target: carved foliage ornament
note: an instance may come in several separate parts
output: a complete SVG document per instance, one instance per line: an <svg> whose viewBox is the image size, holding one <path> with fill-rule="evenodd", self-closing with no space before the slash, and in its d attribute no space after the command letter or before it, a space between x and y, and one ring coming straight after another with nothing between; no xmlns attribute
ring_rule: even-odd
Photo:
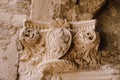
<svg viewBox="0 0 120 80"><path fill-rule="evenodd" d="M30 66L35 66L35 67L38 71L40 80L49 80L48 77L54 74L59 73L71 72L78 71L80 67L84 66L85 65L91 66L95 66L100 63L100 56L98 52L98 48L100 41L99 35L96 31L95 33L95 20L91 20L89 21L77 22L73 22L69 24L72 25L66 28L65 27L59 28L55 28L53 25L53 28L48 26L40 26L43 24L37 23L37 24L33 22L27 21L26 20L24 28L20 31L19 37L19 40L21 44L23 47L20 53L20 62L23 63L29 63L33 64ZM60 26L62 26L61 24Z"/></svg>
<svg viewBox="0 0 120 80"><path fill-rule="evenodd" d="M51 59L58 59L65 55L65 54L68 50L71 44L72 37L71 34L67 29L63 28L58 28L60 29L54 29L49 32L47 36L47 40L46 41L48 45L48 46L47 50L48 48L49 57L51 57Z"/></svg>

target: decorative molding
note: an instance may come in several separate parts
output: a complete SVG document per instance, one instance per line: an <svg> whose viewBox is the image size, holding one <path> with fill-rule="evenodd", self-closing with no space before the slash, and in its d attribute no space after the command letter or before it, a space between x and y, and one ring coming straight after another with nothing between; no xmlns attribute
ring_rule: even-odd
<svg viewBox="0 0 120 80"><path fill-rule="evenodd" d="M61 73L66 73L75 72L79 71L82 66L84 68L85 66L92 67L96 67L99 63L100 65L100 56L98 52L98 48L100 41L99 35L98 32L95 31L95 24L96 20L92 20L79 22L72 22L70 23L64 22L67 23L67 28L66 26L61 24L62 21L57 20L59 21L54 21L48 24L36 22L28 20L29 21L25 21L23 29L20 32L19 36L19 40L22 46L22 48L20 52L20 65L19 72L21 77L26 75L30 75L30 76L37 74L38 76L38 80L51 80L50 78L54 75ZM27 71L27 73L32 73L30 74L21 74L25 72L23 71ZM33 71L36 71L36 73L34 74L33 75ZM57 28L56 25L53 24L57 24ZM25 66L27 67L23 67L23 65ZM19 79L22 80L24 79ZM68 26L69 24L69 28Z"/></svg>

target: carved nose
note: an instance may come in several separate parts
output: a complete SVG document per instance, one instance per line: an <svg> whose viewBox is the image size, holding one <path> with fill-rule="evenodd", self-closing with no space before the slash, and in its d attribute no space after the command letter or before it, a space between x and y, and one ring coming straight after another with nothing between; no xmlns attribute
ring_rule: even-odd
<svg viewBox="0 0 120 80"><path fill-rule="evenodd" d="M22 36L26 37L30 37L30 34L28 33L24 33L23 31Z"/></svg>
<svg viewBox="0 0 120 80"><path fill-rule="evenodd" d="M24 32L23 31L23 36L28 37L30 37L31 30L26 28Z"/></svg>
<svg viewBox="0 0 120 80"><path fill-rule="evenodd" d="M30 37L30 35L29 34L25 34L26 37Z"/></svg>
<svg viewBox="0 0 120 80"><path fill-rule="evenodd" d="M93 38L94 37L89 37L89 40L92 40Z"/></svg>

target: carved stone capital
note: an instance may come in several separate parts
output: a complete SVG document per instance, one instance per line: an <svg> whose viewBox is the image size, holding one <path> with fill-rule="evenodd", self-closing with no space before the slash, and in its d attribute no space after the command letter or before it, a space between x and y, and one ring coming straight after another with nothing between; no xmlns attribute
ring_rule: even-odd
<svg viewBox="0 0 120 80"><path fill-rule="evenodd" d="M70 23L63 21L59 20L46 23L48 24L41 22L37 22L29 20L25 21L23 29L21 29L19 36L19 40L22 46L23 46L21 51L20 54L20 66L19 70L20 72L20 76L24 78L20 80L22 80L25 78L22 76L31 76L37 74L39 78L39 80L48 80L52 77L50 76L61 73L78 72L82 66L83 68L88 65L89 69L91 67L96 67L99 63L100 65L100 56L98 52L98 47L100 42L100 38L98 32L95 31L95 24L96 20L92 20L79 22L70 22ZM31 74L35 71L37 72L35 74ZM21 66L24 65L25 67ZM49 78L49 79L46 78L50 77Z"/></svg>

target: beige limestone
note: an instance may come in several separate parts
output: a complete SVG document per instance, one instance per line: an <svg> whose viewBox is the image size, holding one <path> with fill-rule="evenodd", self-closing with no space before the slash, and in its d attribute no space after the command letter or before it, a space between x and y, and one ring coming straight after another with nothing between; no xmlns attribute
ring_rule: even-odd
<svg viewBox="0 0 120 80"><path fill-rule="evenodd" d="M22 48L20 52L20 63L19 72L20 76L19 79L22 80L26 79L31 80L61 80L83 80L81 79L87 80L91 80L89 79L95 80L100 80L98 79L105 80L110 80L108 79L115 80L119 80L119 68L113 68L111 71L108 66L104 68L101 63L101 60L103 63L103 54L107 52L108 51L100 51L99 53L98 49L100 42L100 38L98 33L93 30L97 29L95 28L95 24L90 22L88 24L80 21L86 20L90 20L94 17L95 19L97 13L107 0L92 0L94 1L88 0L60 0L56 2L55 0L48 0L50 1L45 0L44 3L42 0L32 1L31 16L31 21L27 21L26 21L23 29L21 31L19 37L20 42L22 46ZM36 23L40 21L45 21L49 23L50 23L43 28L41 26L43 25ZM60 19L67 22L64 22L69 24L64 26L61 23ZM99 72L95 71L96 72L88 71L90 70L99 70ZM85 70L89 72L78 72L79 70L85 71ZM89 78L89 76L86 78L84 77L88 75L92 76ZM69 49L70 41L72 41L71 45ZM53 21L54 24L53 24L48 21ZM83 78L80 74L81 74L85 75L84 76ZM103 72L102 70L101 70L100 69L102 66ZM79 73L72 73L74 72L78 71L77 72ZM26 22L28 22L28 24L26 24ZM57 28L55 27L58 26ZM67 72L69 73L64 73ZM61 73L63 74L58 74ZM50 78L53 77L52 79Z"/></svg>
<svg viewBox="0 0 120 80"><path fill-rule="evenodd" d="M34 0L36 1L32 0L32 4L31 15L31 19L41 21L47 21L52 20L53 13L53 9L54 7L52 3L57 2L59 2L59 0L58 1L54 0Z"/></svg>
<svg viewBox="0 0 120 80"><path fill-rule="evenodd" d="M62 27L57 28L54 26L48 25L49 27L42 29L41 24L39 23L35 24L34 22L26 21L25 21L23 29L20 31L19 36L19 40L22 47L21 48L19 61L19 80L25 80L23 79L30 80L28 79L32 80L36 79L37 80L50 80L51 77L60 73L78 72L85 68L85 66L88 66L89 68L93 68L97 67L100 63L100 53L98 53L98 48L100 41L99 34L93 30L95 30L95 24L96 20L88 20L90 21L74 22L73 22L68 25L71 25L72 23L73 26L65 28L64 26L63 29L61 24L60 26ZM36 25L40 24L39 25L39 26ZM64 69L62 68L63 66L64 68ZM47 30L49 31L44 31Z"/></svg>
<svg viewBox="0 0 120 80"><path fill-rule="evenodd" d="M21 21L19 17L19 20L16 20L13 18L12 19L12 15L4 13L1 12L1 16L4 17L1 19L4 19L0 21L1 22L0 26L1 24L0 31L0 79L3 80L15 80L17 77L18 59L18 55L19 56L17 49L16 43L17 37L17 33L18 33L17 31L18 27L16 27L20 24L22 24L23 19L27 18L23 15L18 15L21 17ZM16 21L14 22L13 22L14 20Z"/></svg>
<svg viewBox="0 0 120 80"><path fill-rule="evenodd" d="M27 12L29 11L26 9L22 9L22 7L20 10L20 5L17 4L18 0L0 0L0 80L17 80L18 76L18 71L17 73L18 67L18 62L19 54L17 48L16 41L18 40L18 36L17 35L19 31L19 28L22 26L23 20L27 18L26 12ZM25 3L21 4L22 5ZM26 11L25 13L24 10ZM20 11L21 9L22 11ZM25 8L25 5L24 6Z"/></svg>
<svg viewBox="0 0 120 80"><path fill-rule="evenodd" d="M76 1L80 1L78 0L32 0L34 1L28 0L0 0L0 80L11 80L22 79L26 80L25 78L27 77L28 80L33 79L37 80L40 76L38 72L37 74L38 69L36 69L36 70L31 67L34 71L32 72L33 76L28 76L31 74L24 70L22 70L26 72L23 74L28 74L26 77L21 77L17 76L18 72L17 73L18 63L18 53L16 45L16 41L18 40L18 34L16 34L20 31L19 28L23 26L22 23L26 17L28 15L32 15L31 16L31 19L36 21L36 19L38 23L40 19L42 21L46 21L48 25L49 24L47 21L53 20L52 19L56 20L56 18L66 19L65 21L78 21L86 20L94 18L97 19L97 25L96 30L100 32L101 39L101 43L99 49L100 53L102 54L101 61L102 65L105 65L105 66L102 67L102 71L88 71L88 68L86 68L85 72L71 73L54 76L53 76L52 80L71 80L69 79L78 80L90 80L88 79L97 80L120 80L119 72L120 70L120 43L120 30L120 5L120 1L118 0L106 0L108 4L102 7L104 8L99 10L99 9L103 0L101 0L100 6L96 7L93 3L98 4L99 4L97 0L80 0L82 2L80 4L83 6L78 6L79 2L76 3ZM60 23L58 19L57 19L58 21L52 23L51 26L55 26L59 27ZM39 63L36 61L40 59L37 59L39 58L33 59L32 64L35 64ZM99 8L98 9L97 13L92 10L93 9L89 7L97 8ZM110 66L105 64L113 64L113 69L109 68L109 67ZM48 27L44 27L47 29L45 30L40 30L43 32L49 31ZM84 4L84 1L91 1L92 3L90 4L88 3ZM30 2L34 2L32 4L33 10L30 6ZM28 66L29 62L22 65L24 66ZM30 13L29 9L31 8L32 9L31 14ZM64 26L69 26L66 22ZM47 26L43 24L42 24L42 28L44 28L43 26ZM76 15L77 13L77 17L76 19ZM62 25L64 22L64 19L63 21ZM34 62L35 60L37 63L36 63ZM77 11L80 10L82 11ZM88 76L87 78L85 77Z"/></svg>
<svg viewBox="0 0 120 80"><path fill-rule="evenodd" d="M93 18L94 14L96 14L96 11L97 13L99 9L103 6L106 1L107 0L34 0L36 1L32 0L31 13L31 19L36 20L43 21L47 21L52 20L58 18L66 19L66 20L70 21L74 21L89 20Z"/></svg>

